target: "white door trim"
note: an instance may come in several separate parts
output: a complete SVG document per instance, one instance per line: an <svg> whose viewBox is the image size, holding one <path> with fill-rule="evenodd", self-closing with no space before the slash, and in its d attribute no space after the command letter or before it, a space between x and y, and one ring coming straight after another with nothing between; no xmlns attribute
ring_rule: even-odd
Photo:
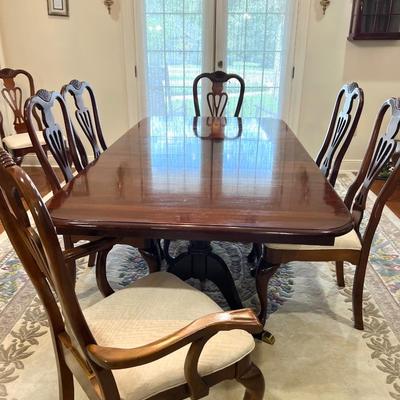
<svg viewBox="0 0 400 400"><path fill-rule="evenodd" d="M125 59L126 81L127 86L128 110L129 123L133 124L146 115L146 103L145 98L146 94L145 71L145 54L143 32L143 0L121 0L122 27L123 31ZM286 90L286 95L289 99L288 105L285 117L286 121L297 135L301 110L304 71L307 48L308 28L312 2L309 0L290 0L296 2L294 10L296 10L293 20L293 24L290 53L287 71L287 79L291 81ZM290 59L295 69L295 75L294 79L291 78ZM135 64L137 69L137 76L135 79L134 72Z"/></svg>
<svg viewBox="0 0 400 400"><path fill-rule="evenodd" d="M302 102L303 82L305 63L307 50L308 34L309 21L312 3L311 0L297 0L297 12L295 16L296 20L295 24L294 37L292 41L292 58L293 62L292 65L295 69L294 79L288 77L291 81L289 97L289 106L286 121L289 126L297 136L298 133Z"/></svg>
<svg viewBox="0 0 400 400"><path fill-rule="evenodd" d="M137 42L135 24L135 6L137 2L136 0L121 0L121 8L123 41L126 82L127 106L127 110L129 125L132 126L138 122L142 117L140 110L139 94L141 80L137 77L138 67L137 65L138 61Z"/></svg>

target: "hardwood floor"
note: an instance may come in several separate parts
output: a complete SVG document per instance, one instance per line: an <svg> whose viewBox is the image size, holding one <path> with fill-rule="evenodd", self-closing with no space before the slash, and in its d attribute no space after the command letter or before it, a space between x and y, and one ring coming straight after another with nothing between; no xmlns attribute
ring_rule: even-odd
<svg viewBox="0 0 400 400"><path fill-rule="evenodd" d="M35 184L42 196L44 196L51 191L49 186L41 168L39 167L24 167L24 169L29 175ZM400 187L398 187L394 194L390 199L387 204L392 211L400 218ZM372 188L372 190L376 195L382 187L385 181L376 181ZM4 231L3 227L0 223L0 233ZM57 174L61 179L61 172L57 170Z"/></svg>

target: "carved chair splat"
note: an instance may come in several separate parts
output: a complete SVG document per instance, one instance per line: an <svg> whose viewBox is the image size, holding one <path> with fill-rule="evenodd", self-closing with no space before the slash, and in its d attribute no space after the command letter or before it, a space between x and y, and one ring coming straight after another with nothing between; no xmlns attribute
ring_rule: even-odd
<svg viewBox="0 0 400 400"><path fill-rule="evenodd" d="M224 84L230 80L237 80L240 85L240 90L237 104L234 115L235 117L239 116L243 100L245 89L245 83L242 77L236 74L228 74L222 71L216 71L211 73L202 73L195 78L193 84L193 96L195 112L195 116L199 117L201 115L198 96L198 86L202 78L203 79L207 79L211 81L212 85L211 92L208 93L206 97L207 103L211 116L216 117L222 117L228 102L228 95L224 90Z"/></svg>
<svg viewBox="0 0 400 400"><path fill-rule="evenodd" d="M203 295L194 289L182 290L176 285L186 285L170 274L160 272L139 280L139 288L133 287L123 289L106 300L101 301L83 311L80 305L58 241L56 232L47 208L34 185L25 172L15 164L7 152L0 150L0 217L14 247L46 310L57 363L60 399L74 399L74 376L91 400L118 400L127 392L130 399L183 399L188 397L198 399L208 394L210 387L226 379L235 379L246 388L245 400L262 400L264 393L264 380L261 371L252 363L248 348L254 339L244 331L255 334L261 331L262 327L251 310L247 309L228 312L209 312L209 300L201 303ZM171 294L178 291L196 296L204 311L203 316L188 324L182 317L182 327L174 332L164 334L158 339L135 348L134 340L130 347L118 348L118 335L121 329L129 329L129 324L114 326L111 343L102 344L101 329L95 328L110 320L122 321L127 316L126 312L116 317L119 309L130 308L124 301L126 294L130 298L139 289L141 297L145 287L151 290L154 299L149 306L166 308L170 297L165 298L164 294L166 286ZM184 371L184 383L176 384L181 379L174 376L157 390L153 392L141 392L135 378L124 380L117 370L131 368L134 375L135 367L154 368L151 362L179 354L175 362L181 364ZM216 340L218 335L224 343L232 343L235 349L221 357L213 357L212 370L206 375L200 375L201 356L205 353L209 341ZM145 281L157 276L166 285L159 288ZM35 223L32 227L23 203L27 205ZM190 349L186 354L176 351L188 345ZM107 308L108 302L114 302L115 307ZM236 354L231 363L229 359L234 350ZM96 311L100 311L101 319L97 320ZM135 314L130 317L135 325ZM141 324L146 324L146 320L142 320Z"/></svg>
<svg viewBox="0 0 400 400"><path fill-rule="evenodd" d="M75 115L80 127L89 141L92 148L95 160L99 157L101 150L105 151L107 148L104 138L100 122L96 100L92 87L87 82L74 79L68 84L63 86L61 92L61 93L65 100L68 93L73 97L76 109L75 111ZM83 96L86 91L89 95L91 106L91 113L84 103Z"/></svg>
<svg viewBox="0 0 400 400"><path fill-rule="evenodd" d="M339 286L345 286L343 267L345 261L356 265L353 286L353 305L354 327L363 330L363 292L365 276L372 241L381 217L384 206L400 182L400 142L395 139L398 135L400 126L400 98L391 98L384 102L377 116L366 154L357 177L346 193L344 202L352 214L354 222L354 230L348 234L337 238L333 246L304 246L280 244L265 244L263 259L257 271L257 278L265 290L268 284L263 276L274 267L275 271L280 264L292 261L332 261L336 262L337 281ZM377 196L364 231L360 228L366 207L366 203L370 189L382 169L391 159L394 167L389 177ZM382 124L385 114L390 111L390 120L386 129L382 135ZM266 308L261 313L261 317L265 318Z"/></svg>
<svg viewBox="0 0 400 400"><path fill-rule="evenodd" d="M79 173L89 162L84 147L72 125L65 101L60 93L40 89L36 94L27 100L24 112L25 118L33 146L53 192L56 193L61 190L61 183L39 143L37 135L33 125L34 111L39 111L44 125L44 137L50 151L57 163L67 183L73 179L74 175L73 166ZM106 262L108 253L116 242L115 238L108 238L110 245L99 253L94 249L89 258L88 265L92 266L96 263L96 277L99 289L104 296L110 295L113 291L107 280L106 271ZM154 246L152 239L130 238L120 238L118 243L131 245L137 248L147 263L151 272L159 270L160 261L153 251ZM74 236L64 235L64 243L66 250L73 249L74 244L82 240L94 241L96 237L84 236ZM62 115L61 126L56 120L54 114L57 105ZM72 259L69 265L73 275L75 271L75 263Z"/></svg>
<svg viewBox="0 0 400 400"><path fill-rule="evenodd" d="M24 117L24 100L30 96L34 95L35 91L34 83L32 75L25 70L19 69L4 68L0 70L0 79L3 85L1 92L2 97L6 104L11 110L13 114L13 125L16 135L12 135L6 136L5 130L3 126L3 118L0 119L0 135L4 148L13 154L14 160L19 164L21 164L25 155L31 153L35 152L31 143ZM34 115L36 129L42 130L42 126L39 115L35 111ZM21 85L19 85L20 79L26 80L28 87L28 93L25 93ZM39 133L39 140L45 151L47 150L44 140Z"/></svg>
<svg viewBox="0 0 400 400"><path fill-rule="evenodd" d="M322 146L316 159L317 164L332 185L334 187L340 168L341 164L351 142L355 132L363 109L364 101L364 97L363 90L359 87L357 83L353 82L343 86L340 90L337 97L328 130ZM343 107L340 108L341 102Z"/></svg>
<svg viewBox="0 0 400 400"><path fill-rule="evenodd" d="M343 85L337 96L334 108L327 133L321 148L316 159L316 163L330 183L334 188L341 164L351 142L358 125L359 120L363 109L364 101L364 93L357 83L353 82L348 84ZM262 245L254 243L251 251L248 257L248 261L252 263L259 260L262 255ZM251 272L255 274L255 269Z"/></svg>

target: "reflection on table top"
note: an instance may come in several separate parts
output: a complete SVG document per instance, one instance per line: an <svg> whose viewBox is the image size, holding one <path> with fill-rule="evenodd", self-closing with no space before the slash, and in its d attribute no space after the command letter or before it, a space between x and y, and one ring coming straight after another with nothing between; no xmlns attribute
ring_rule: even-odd
<svg viewBox="0 0 400 400"><path fill-rule="evenodd" d="M269 119L152 117L142 121L127 132L82 173L53 198L49 204L56 226L61 233L136 234L152 237L207 239L208 235L216 240L283 241L310 243L332 243L333 237L348 232L352 226L349 212L290 129L283 121Z"/></svg>

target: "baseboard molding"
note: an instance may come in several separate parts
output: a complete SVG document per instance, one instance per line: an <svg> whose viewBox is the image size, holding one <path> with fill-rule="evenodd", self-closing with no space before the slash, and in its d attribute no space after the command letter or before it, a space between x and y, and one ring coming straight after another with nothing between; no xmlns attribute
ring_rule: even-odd
<svg viewBox="0 0 400 400"><path fill-rule="evenodd" d="M344 171L351 172L357 172L361 166L362 160L344 160L342 163L340 170L344 172Z"/></svg>

